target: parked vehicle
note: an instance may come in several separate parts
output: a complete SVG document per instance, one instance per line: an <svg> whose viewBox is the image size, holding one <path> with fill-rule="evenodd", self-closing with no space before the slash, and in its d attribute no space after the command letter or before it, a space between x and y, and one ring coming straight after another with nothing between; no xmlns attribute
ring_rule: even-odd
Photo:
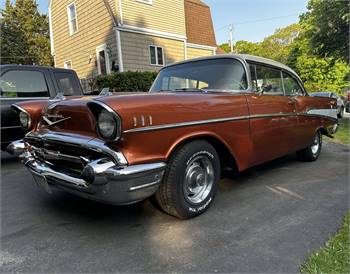
<svg viewBox="0 0 350 274"><path fill-rule="evenodd" d="M10 65L0 65L0 90L1 112L1 149L4 150L12 141L22 139L27 131L27 129L21 127L20 118L17 113L11 106L14 103L32 100L46 100L55 98L60 90L66 96L81 96L83 93L79 80L76 74L73 70L61 69L49 67Z"/></svg>
<svg viewBox="0 0 350 274"><path fill-rule="evenodd" d="M345 108L347 113L349 113L350 111L350 91L347 91L346 93L346 97L344 101L345 101Z"/></svg>
<svg viewBox="0 0 350 274"><path fill-rule="evenodd" d="M73 100L64 100L50 104L40 118L36 108L27 103L17 104L32 121L31 131L24 139L25 148L22 156L23 162L32 174L36 183L49 192L54 186L88 199L114 204L128 204L152 197L165 212L183 219L194 217L204 212L212 202L216 194L222 170L229 168L240 171L296 151L299 157L306 161L315 161L321 153L323 135L332 136L337 128L336 100L329 98L309 97L298 75L287 66L267 59L245 55L224 55L190 60L162 68L149 93L125 93ZM20 143L13 143L12 147L20 147Z"/></svg>
<svg viewBox="0 0 350 274"><path fill-rule="evenodd" d="M316 97L320 97L333 98L337 100L337 114L338 118L342 118L344 114L345 106L345 104L342 98L337 94L333 92L316 92L309 95Z"/></svg>

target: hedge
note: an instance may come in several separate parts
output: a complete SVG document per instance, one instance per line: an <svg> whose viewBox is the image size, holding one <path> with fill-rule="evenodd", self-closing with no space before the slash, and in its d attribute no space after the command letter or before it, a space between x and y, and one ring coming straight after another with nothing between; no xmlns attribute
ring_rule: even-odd
<svg viewBox="0 0 350 274"><path fill-rule="evenodd" d="M141 92L145 92L149 90L152 84L158 73L156 72L133 72L130 71L126 72L115 72L108 75L98 76L96 80L97 89L101 90L104 88L108 88L117 92L133 92L137 91Z"/></svg>

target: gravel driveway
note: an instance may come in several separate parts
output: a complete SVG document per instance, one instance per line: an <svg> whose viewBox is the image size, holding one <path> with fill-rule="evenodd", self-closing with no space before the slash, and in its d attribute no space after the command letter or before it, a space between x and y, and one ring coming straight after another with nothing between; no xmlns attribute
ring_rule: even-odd
<svg viewBox="0 0 350 274"><path fill-rule="evenodd" d="M349 147L332 143L325 143L319 161L311 163L299 162L291 155L247 171L231 179L222 179L217 197L208 212L192 220L180 221L153 208L148 201L136 205L121 207L104 205L88 201L60 192L49 195L34 187L30 174L12 157L2 155L1 214L1 239L0 272L34 272L38 273L65 272L230 272L298 272L298 268L311 251L323 244L330 235L336 232L349 205Z"/></svg>

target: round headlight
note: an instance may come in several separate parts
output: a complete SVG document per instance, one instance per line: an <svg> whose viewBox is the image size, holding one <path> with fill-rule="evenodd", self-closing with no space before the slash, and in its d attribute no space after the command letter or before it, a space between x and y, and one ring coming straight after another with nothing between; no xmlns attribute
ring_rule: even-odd
<svg viewBox="0 0 350 274"><path fill-rule="evenodd" d="M112 140L113 140L117 137L118 131L118 122L115 118L114 115L106 110L102 110L99 114L97 123L98 131L101 137L105 139Z"/></svg>
<svg viewBox="0 0 350 274"><path fill-rule="evenodd" d="M21 111L19 115L20 123L22 127L22 128L27 129L31 128L30 127L30 124L31 122L29 114L25 112Z"/></svg>

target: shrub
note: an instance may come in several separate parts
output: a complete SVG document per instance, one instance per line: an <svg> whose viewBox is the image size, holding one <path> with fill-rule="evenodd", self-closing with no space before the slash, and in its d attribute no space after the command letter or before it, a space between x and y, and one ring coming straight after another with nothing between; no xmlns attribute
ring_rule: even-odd
<svg viewBox="0 0 350 274"><path fill-rule="evenodd" d="M142 72L133 72L130 71L126 72L116 72L108 75L98 76L96 82L98 89L101 90L104 88L109 88L117 92L133 92L137 91L141 92L145 92L149 90L152 84L158 73L156 72L148 72L150 71Z"/></svg>

